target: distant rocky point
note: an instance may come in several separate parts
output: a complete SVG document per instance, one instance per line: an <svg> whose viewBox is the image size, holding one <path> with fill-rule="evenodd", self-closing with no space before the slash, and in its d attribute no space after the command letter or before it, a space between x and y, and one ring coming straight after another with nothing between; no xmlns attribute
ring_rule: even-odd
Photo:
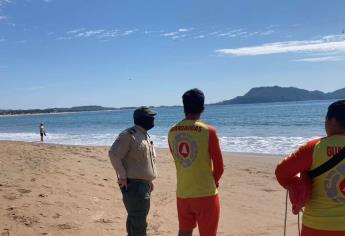
<svg viewBox="0 0 345 236"><path fill-rule="evenodd" d="M232 99L216 103L214 105L242 104L259 103L283 102L296 101L318 100L341 99L345 99L345 88L340 89L333 92L327 93L315 90L316 91L310 91L293 87L284 87L275 86L271 87L261 87L253 88L243 96L238 96Z"/></svg>

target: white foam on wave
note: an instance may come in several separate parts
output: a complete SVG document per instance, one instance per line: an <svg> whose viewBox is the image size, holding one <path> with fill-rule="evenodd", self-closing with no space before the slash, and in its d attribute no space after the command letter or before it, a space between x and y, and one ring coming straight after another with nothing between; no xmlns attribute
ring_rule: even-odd
<svg viewBox="0 0 345 236"><path fill-rule="evenodd" d="M75 145L80 145L101 146L110 146L118 134L76 134L54 133L48 133L44 138L46 143L58 144ZM0 133L0 140L22 141L31 142L35 142L40 140L40 135L37 133Z"/></svg>
<svg viewBox="0 0 345 236"><path fill-rule="evenodd" d="M31 142L36 141L40 139L39 134L35 133L0 133L0 140L20 141L24 141Z"/></svg>
<svg viewBox="0 0 345 236"><path fill-rule="evenodd" d="M301 145L311 139L315 138L317 137L292 137L274 136L270 137L250 136L244 137L219 137L222 150L227 152L250 153L281 155L289 154L295 150ZM54 133L48 133L45 139L45 143L72 145L103 146L111 146L118 134L105 133L101 134L76 134ZM22 141L31 142L36 142L40 140L40 137L38 133L0 133L0 140ZM168 148L168 140L167 136L151 135L151 137L156 147L161 148Z"/></svg>
<svg viewBox="0 0 345 236"><path fill-rule="evenodd" d="M293 137L275 136L269 137L249 136L244 137L221 137L220 141L223 151L245 153L258 153L262 154L283 155L289 154L295 150L301 145L310 140L317 137Z"/></svg>

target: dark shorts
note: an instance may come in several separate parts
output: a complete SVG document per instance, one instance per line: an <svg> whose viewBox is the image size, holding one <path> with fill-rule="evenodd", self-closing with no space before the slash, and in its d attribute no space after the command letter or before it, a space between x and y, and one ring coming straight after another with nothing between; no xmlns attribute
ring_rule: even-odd
<svg viewBox="0 0 345 236"><path fill-rule="evenodd" d="M40 133L40 136L43 137L44 133Z"/></svg>

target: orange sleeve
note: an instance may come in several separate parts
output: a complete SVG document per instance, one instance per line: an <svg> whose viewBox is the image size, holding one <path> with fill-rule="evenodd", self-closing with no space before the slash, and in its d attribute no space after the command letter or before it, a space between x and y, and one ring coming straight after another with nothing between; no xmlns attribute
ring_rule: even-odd
<svg viewBox="0 0 345 236"><path fill-rule="evenodd" d="M277 179L280 185L281 185L285 188L287 188L292 178L296 176L299 172L300 173L307 171L311 168L313 160L313 153L315 145L320 141L320 139L316 139L309 142L302 146L295 152L281 161L276 168L275 173Z"/></svg>
<svg viewBox="0 0 345 236"><path fill-rule="evenodd" d="M215 128L211 126L208 126L209 130L209 153L212 161L213 167L213 174L217 188L219 184L219 181L224 171L224 168L222 155L220 147L219 142Z"/></svg>

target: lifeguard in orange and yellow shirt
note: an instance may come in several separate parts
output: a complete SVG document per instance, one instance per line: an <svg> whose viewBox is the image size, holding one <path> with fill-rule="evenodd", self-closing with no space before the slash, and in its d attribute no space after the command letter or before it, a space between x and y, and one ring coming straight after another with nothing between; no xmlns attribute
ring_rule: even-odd
<svg viewBox="0 0 345 236"><path fill-rule="evenodd" d="M194 229L198 224L200 236L215 236L217 232L220 209L218 191L219 180L223 172L223 161L218 139L215 128L202 122L199 118L204 109L204 93L198 89L192 89L183 94L183 98L184 110L186 118L174 126L170 129L168 138L170 150L174 158L177 175L177 205L179 224L179 236L191 236Z"/></svg>
<svg viewBox="0 0 345 236"><path fill-rule="evenodd" d="M319 176L311 179L311 192L310 199L307 201L303 215L302 236L345 236L345 159L330 170ZM345 100L341 100L330 105L326 116L325 125L327 136L323 138L313 140L300 147L297 151L282 161L276 168L276 176L279 183L285 188L293 191L294 180L298 173L304 174L308 171L317 168L331 158L343 148L345 147Z"/></svg>

